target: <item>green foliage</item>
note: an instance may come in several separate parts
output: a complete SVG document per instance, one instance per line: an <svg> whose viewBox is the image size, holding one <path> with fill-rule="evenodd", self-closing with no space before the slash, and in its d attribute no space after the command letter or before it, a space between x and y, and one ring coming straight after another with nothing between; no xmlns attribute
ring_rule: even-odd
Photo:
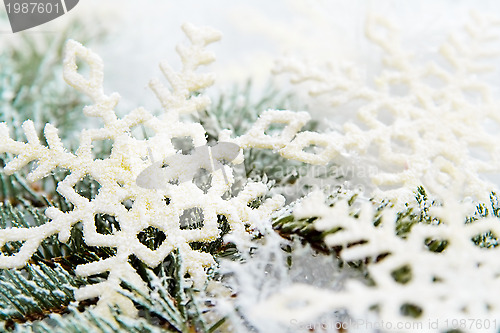
<svg viewBox="0 0 500 333"><path fill-rule="evenodd" d="M8 328L14 328L16 323L40 319L51 313L63 313L67 311L67 305L74 300L73 293L74 289L85 284L99 281L100 277L85 279L76 276L73 271L77 265L108 257L112 254L111 250L106 248L88 247L83 241L82 229L76 227L72 230L69 243L61 243L56 235L48 236L33 255L29 264L22 269L0 270L0 318ZM8 202L0 203L0 228L27 228L39 226L49 222L42 209L27 205L19 204L15 207ZM1 247L2 255L14 255L20 250L23 244L22 242L8 242Z"/></svg>
<svg viewBox="0 0 500 333"><path fill-rule="evenodd" d="M286 109L293 110L301 109L294 100L292 95L282 93L271 81L261 94L256 94L250 79L243 88L235 86L229 94L221 94L208 110L199 113L199 120L206 130L208 141L213 142L217 141L221 130L228 129L232 131L233 136L241 136L250 129L263 111L267 109L275 109L282 110ZM304 173L309 168L307 164L286 159L267 149L253 149L244 150L244 171L236 176L239 180L245 181L249 178L255 180L267 180L278 183L292 182L300 176L298 172ZM301 131L311 131L316 129L318 125L315 121L310 121Z"/></svg>
<svg viewBox="0 0 500 333"><path fill-rule="evenodd" d="M405 205L407 209L397 212L396 234L404 239L411 230L412 226L418 223L433 224L437 224L441 223L439 219L430 215L429 210L431 206L440 206L441 204L435 201L430 201L426 192L422 186L419 186L415 193L415 202L407 203ZM379 211L389 203L385 202L379 207Z"/></svg>
<svg viewBox="0 0 500 333"><path fill-rule="evenodd" d="M102 317L104 316L91 310L87 310L82 313L73 307L68 307L69 314L62 316L58 314L53 314L48 318L40 322L36 322L32 324L17 325L14 332L19 333L94 333L98 332L107 333L132 332L137 333L159 333L166 332L155 325L149 324L144 318L130 318L120 313L118 309L113 309L113 318Z"/></svg>
<svg viewBox="0 0 500 333"><path fill-rule="evenodd" d="M0 175L0 201L8 201L14 204L21 202L29 202L37 207L48 205L48 200L43 192L35 189L33 184L29 184L24 177L26 173L20 172L9 176L1 172ZM8 158L0 156L0 168L4 167Z"/></svg>
<svg viewBox="0 0 500 333"><path fill-rule="evenodd" d="M499 199L493 191L490 195L490 202L489 206L483 203L479 204L476 208L476 211L474 215L466 219L466 223L472 223L480 218L484 218L490 216L495 217L500 219L500 203ZM486 232L486 233L478 235L472 238L473 242L480 247L484 247L489 248L498 246L498 235L493 234L491 231Z"/></svg>
<svg viewBox="0 0 500 333"><path fill-rule="evenodd" d="M77 226L72 229L70 238L67 243L61 243L56 235L49 236L45 239L32 257L33 262L58 262L65 266L74 268L76 265L97 260L100 258L106 258L113 255L113 251L107 248L91 247L87 246L83 241L82 229ZM17 228L28 228L42 225L49 222L48 218L44 215L42 209L29 206L25 207L21 205L14 207L8 202L6 203L0 203L0 228L16 227ZM1 249L3 253L10 255L16 253L21 247L21 242L10 242ZM101 229L108 228L107 221L100 219L96 219L96 227Z"/></svg>
<svg viewBox="0 0 500 333"><path fill-rule="evenodd" d="M14 49L10 54L6 52L0 58L0 111L0 120L14 125L12 136L19 139L23 136L20 126L23 121L29 119L33 120L40 134L42 133L43 125L49 121L59 128L59 132L63 137L67 138L76 125L83 120L82 108L84 104L79 95L62 82L62 69L60 61L65 38L52 41L47 52L33 50L31 43L35 42L30 38L26 37L22 40L27 44L18 49ZM54 69L53 71L46 71L47 66Z"/></svg>
<svg viewBox="0 0 500 333"><path fill-rule="evenodd" d="M284 94L270 81L268 85L256 98L255 93L251 80L248 80L245 86L242 88L235 86L231 92L220 94L218 98L214 100L210 108L199 114L199 120L207 132L209 141L217 140L220 132L225 129L230 129L235 136L240 136L247 132L253 125L263 110L270 109L298 109L292 95L288 94Z"/></svg>
<svg viewBox="0 0 500 333"><path fill-rule="evenodd" d="M76 277L57 264L50 266L41 262L37 264L29 264L21 270L2 270L0 273L0 320L6 321L6 326L11 327L16 322L33 321L44 317L49 313L64 313L69 302L74 301L73 290L86 283L84 279Z"/></svg>
<svg viewBox="0 0 500 333"><path fill-rule="evenodd" d="M123 283L127 290L121 293L130 298L139 308L150 325L157 325L170 331L183 332L198 332L209 333L214 332L224 321L223 317L213 323L209 323L200 303L197 297L197 291L184 283L184 278L182 275L182 261L181 256L176 253L167 258L168 265L161 265L157 273L147 268L146 275L148 287L147 293L141 291L139 287L132 285L125 281Z"/></svg>

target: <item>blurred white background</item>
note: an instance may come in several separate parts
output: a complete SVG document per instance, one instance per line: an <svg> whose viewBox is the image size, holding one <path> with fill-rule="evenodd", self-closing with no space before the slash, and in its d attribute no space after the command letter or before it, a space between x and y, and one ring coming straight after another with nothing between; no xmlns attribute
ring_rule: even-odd
<svg viewBox="0 0 500 333"><path fill-rule="evenodd" d="M64 16L25 33L40 33L57 34L77 16L89 21L88 28L91 34L103 28L109 32L105 42L90 44L91 48L100 54L105 64L105 82L108 92L117 91L122 95L121 108L131 108L141 105L152 108L158 106L147 86L148 81L154 77L162 77L157 66L160 61L167 58L177 69L180 64L175 51L175 44L186 40L180 28L182 23L188 21L197 25L209 25L223 32L222 41L210 47L217 55L217 61L211 68L218 76L217 88L221 89L250 79L262 86L271 76L270 71L276 58L285 55L309 58L321 62L328 59L356 62L368 73L378 70L381 52L379 48L367 42L364 36L364 24L367 13L383 14L401 28L404 44L411 50L420 54L433 54L450 32L459 30L467 21L471 10L500 15L500 1L490 0L431 0L409 1L385 0L255 0L249 1L215 0L210 1L194 0L177 1L171 0L82 0L74 9ZM8 33L8 26L2 26L2 43L19 38L19 34ZM494 84L500 86L500 78ZM100 23L99 27L94 26L96 21Z"/></svg>

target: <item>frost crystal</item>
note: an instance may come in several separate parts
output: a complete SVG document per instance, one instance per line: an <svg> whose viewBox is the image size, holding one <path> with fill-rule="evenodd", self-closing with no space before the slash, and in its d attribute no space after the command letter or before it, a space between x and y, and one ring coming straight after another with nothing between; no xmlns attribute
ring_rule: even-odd
<svg viewBox="0 0 500 333"><path fill-rule="evenodd" d="M64 149L55 127L47 123L44 130L47 147L41 143L30 119L22 125L28 143L16 141L10 138L6 123L0 124L0 152L17 156L5 166L5 172L11 174L32 162L35 167L27 177L32 182L47 176L57 168L70 172L57 186L57 191L74 205L74 209L65 213L52 206L45 211L51 222L38 227L0 229L0 245L12 241L25 241L19 252L12 256L0 255L0 268L23 267L44 239L56 233L62 242L69 240L71 228L78 222L82 222L85 243L90 246L109 247L115 249L115 255L106 259L78 266L76 272L83 277L109 272L107 280L75 291L76 300L100 297L99 305L106 309L108 304L120 304L131 313L135 312L132 304L116 291L122 279L137 285L144 283L129 263L129 258L132 254L151 267L155 267L174 250L178 250L183 258L185 270L197 285L203 285L205 277L204 267L215 264L213 257L208 253L191 250L190 242L208 242L220 237L218 215L224 215L230 225L232 237L248 237L245 227L252 228L253 222L268 218L273 210L283 204L283 199L278 196L268 199L256 210L248 204L266 193L267 185L249 182L237 196L223 199L234 181L231 168L227 165L213 169L211 186L206 193L191 182L166 183L161 189L142 188L135 182L138 175L152 164L148 152L159 162L176 153L172 139L189 137L194 147L206 145L205 130L199 123L181 121L180 116L204 110L211 101L205 96L192 94L213 84L213 74L199 74L195 72L198 67L212 62L215 56L204 48L221 37L218 32L208 28L198 28L186 23L182 28L192 43L188 46L180 45L177 49L183 64L182 72L176 72L166 63L161 63L160 67L171 86L170 90L158 80L151 81L150 86L162 104L164 111L158 118L143 108L136 108L120 120L114 110L120 98L117 93L106 95L103 89L103 62L99 56L75 41L68 41L65 48L64 77L68 84L90 97L94 104L85 107L83 111L86 116L99 118L103 124L101 128L82 130L75 154ZM151 226L165 233L166 239L155 251L139 242L138 233ZM99 194L91 200L78 194L73 187L87 175L100 184ZM101 234L96 230L95 219L96 214L106 214L114 217L120 226L111 234ZM202 210L203 222L195 228L182 228L180 218L187 211L194 208ZM93 143L101 140L112 140L113 144L110 156L101 160L94 157ZM147 138L136 138L131 132L139 125L154 134ZM90 67L88 78L78 72L77 59ZM183 179L183 173L169 175ZM133 203L131 208L124 205L126 201ZM226 182L222 170L227 176Z"/></svg>

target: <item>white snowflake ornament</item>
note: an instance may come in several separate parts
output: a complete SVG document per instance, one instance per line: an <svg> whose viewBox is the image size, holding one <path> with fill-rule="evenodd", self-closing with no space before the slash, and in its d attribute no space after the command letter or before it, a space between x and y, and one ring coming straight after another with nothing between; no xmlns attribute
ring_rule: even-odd
<svg viewBox="0 0 500 333"><path fill-rule="evenodd" d="M381 216L377 215L372 202L364 202L358 207L350 206L347 199L341 198L332 205L325 203L325 195L317 190L305 198L292 210L296 219L316 218L312 223L316 230L329 233L323 239L328 247L340 249L340 258L347 262L364 262L370 282L347 279L340 290L324 289L305 284L294 284L285 287L257 305L254 309L258 315L286 323L292 320L314 323L322 314L342 310L346 311L355 323L366 319L375 308L377 313L376 323L408 323L408 326L398 327L398 332L445 332L452 326L451 320L470 322L476 320L481 322L498 320L500 301L496 292L500 289L499 264L500 246L485 247L473 239L490 231L494 235L500 235L500 219L492 215L468 221L471 211L470 205L459 201L450 193L443 205L429 207L429 214L437 219L429 223L420 222L412 225L407 234L401 234L397 223L397 211L392 208L384 208ZM475 326L460 327L462 332L476 332ZM491 325L480 332L496 332L498 328ZM411 308L419 314L412 316L405 312ZM435 327L429 327L428 322L439 322ZM383 327L382 332L391 331L390 327Z"/></svg>
<svg viewBox="0 0 500 333"><path fill-rule="evenodd" d="M147 151L159 162L176 153L172 139L189 137L194 147L206 145L205 129L198 123L180 121L180 115L204 110L210 102L207 96L192 94L213 84L214 74L199 74L195 72L199 66L208 64L214 60L214 55L206 50L206 46L220 38L220 33L209 28L198 28L186 23L182 28L192 43L188 46L181 45L177 49L183 64L182 72L176 72L166 63L161 63L160 67L171 86L170 90L158 80L151 81L150 86L162 104L164 111L158 118L143 108L137 108L122 118L118 118L114 110L120 99L117 93L106 95L103 88L103 62L99 56L75 41L68 41L65 48L64 77L68 84L90 97L94 104L85 107L83 111L86 116L99 118L102 122L102 128L82 130L78 148L74 154L64 148L55 128L48 123L44 130L47 146L41 144L32 121L28 120L22 126L27 139L26 143L10 139L7 124L0 124L0 152L14 154L15 158L3 169L9 175L34 161L36 166L27 177L32 182L47 176L57 168L70 172L57 186L57 191L74 205L74 209L64 212L52 206L45 211L51 222L32 228L13 228L0 230L0 245L12 241L25 241L19 252L11 256L0 255L0 268L23 267L44 239L56 233L62 243L69 239L72 226L82 221L84 242L89 246L115 248L115 255L109 258L78 266L75 272L81 277L109 272L108 278L100 283L83 287L74 293L77 300L99 297L98 305L106 309L108 304L120 304L124 311L134 313L133 305L116 291L122 279L137 285L144 283L129 263L129 258L132 254L150 267L158 266L173 250L178 250L183 259L185 271L197 286L203 285L205 278L204 268L216 263L209 253L191 250L190 242L210 242L221 236L217 215L225 216L231 228L232 237L248 237L246 226L252 227L254 221L269 218L271 212L283 204L283 198L278 196L268 199L257 209L250 208L249 203L267 193L267 185L260 183L248 183L239 194L228 199L222 199L234 182L231 168L227 165L212 169L211 187L205 192L190 181L168 183L162 188L150 189L139 186L136 182L137 176L152 164ZM153 251L139 241L138 234L150 226L163 232L167 238ZM75 192L75 185L87 175L100 184L100 188L96 197L90 200ZM120 227L111 234L101 234L96 230L95 219L97 214L106 214L115 218ZM111 154L103 159L94 158L93 143L101 140L113 140ZM202 222L187 229L181 225L181 215L193 209L202 211ZM132 129L141 125L154 134L147 139L133 137ZM87 77L78 72L77 59L85 63L91 68ZM183 179L182 169L177 168L172 176ZM132 207L126 207L124 202L132 202Z"/></svg>
<svg viewBox="0 0 500 333"><path fill-rule="evenodd" d="M376 188L373 194L380 199L389 198L403 202L411 198L413 189L421 185L461 191L464 196L473 196L482 201L488 200L488 193L498 187L484 175L498 177L500 173L500 136L498 130L500 123L499 102L485 74L497 73L491 62L499 54L498 43L500 21L473 13L472 20L465 28L466 34L452 34L440 48L439 54L434 54L432 60L421 63L411 53L404 49L399 32L389 21L380 16L369 15L365 30L367 38L381 48L384 53L382 71L373 78L374 84L364 78L363 72L357 66L332 62L319 66L291 59L283 59L278 64L275 72L289 74L292 84L301 84L315 101L327 104L332 113L352 110L332 140L324 139L332 153L324 157L333 157L337 153L347 152L351 156L361 156L367 159L365 163L377 166L377 172L369 176ZM457 182L463 184L462 190L455 187Z"/></svg>

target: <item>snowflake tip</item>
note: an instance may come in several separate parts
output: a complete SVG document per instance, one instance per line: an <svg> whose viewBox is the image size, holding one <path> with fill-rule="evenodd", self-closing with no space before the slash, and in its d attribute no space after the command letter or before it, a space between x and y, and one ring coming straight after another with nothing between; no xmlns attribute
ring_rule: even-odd
<svg viewBox="0 0 500 333"><path fill-rule="evenodd" d="M198 27L188 22L187 22L182 25L182 29L191 41L195 45L205 46L216 41L220 40L222 36L221 32L210 27Z"/></svg>
<svg viewBox="0 0 500 333"><path fill-rule="evenodd" d="M63 65L63 77L67 83L76 89L81 91L90 97L96 102L105 97L103 91L103 81L104 77L103 72L103 61L98 55L82 45L82 44L73 40L68 40L65 46ZM87 63L90 68L89 79L86 78L78 72L77 58Z"/></svg>

